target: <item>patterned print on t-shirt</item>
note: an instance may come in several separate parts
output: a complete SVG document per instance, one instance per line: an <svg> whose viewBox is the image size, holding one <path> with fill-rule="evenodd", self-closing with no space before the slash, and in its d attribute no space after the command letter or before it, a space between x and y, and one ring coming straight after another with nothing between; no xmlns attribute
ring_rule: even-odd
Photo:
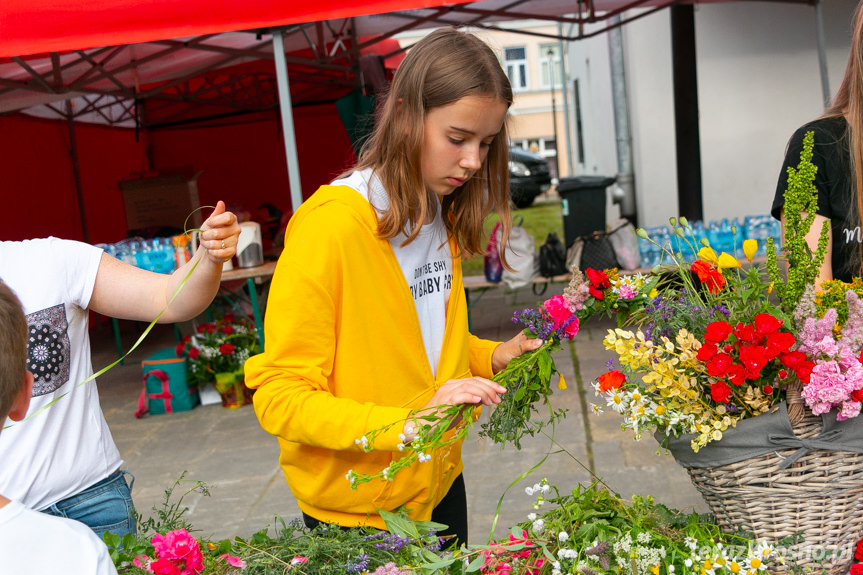
<svg viewBox="0 0 863 575"><path fill-rule="evenodd" d="M55 391L69 380L70 366L69 350L70 343L67 331L68 326L64 303L27 315L28 331L28 356L27 369L35 375L32 396L36 397Z"/></svg>

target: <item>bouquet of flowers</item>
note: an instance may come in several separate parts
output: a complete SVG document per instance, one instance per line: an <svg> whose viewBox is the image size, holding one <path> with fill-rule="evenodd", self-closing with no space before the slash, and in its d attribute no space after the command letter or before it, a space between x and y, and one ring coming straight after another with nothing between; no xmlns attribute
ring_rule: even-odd
<svg viewBox="0 0 863 575"><path fill-rule="evenodd" d="M811 159L812 138L810 134L797 170L792 170L785 199L787 277L780 273L772 240L768 240L766 269L751 262L758 249L757 241L749 238L741 244L749 266L745 271L736 257L724 252L717 255L705 237L697 240L685 218L671 218L669 223L676 246L659 246L667 265L659 265L647 276L632 283L640 287L621 304L620 288L614 286L615 269L605 274L588 269L585 284L590 295L583 304L583 317L609 310L608 300L620 326L631 328L610 330L603 345L617 354L620 367L600 376L594 384L595 392L605 400L606 406L624 416L623 427L633 429L638 440L643 432L659 429L669 435L694 434L693 451L723 437L723 432L740 420L766 413L784 399L788 387L802 382L811 407L822 411L841 406L846 417L860 411L847 403L853 390L863 385L863 371L856 356L863 344L851 339L851 331L863 328L863 313L852 312L847 338L830 344L836 312L827 312L819 322L813 319L814 299L802 297L811 291L826 249L826 229L817 250L810 250L804 236L814 220L816 200ZM698 258L687 264L680 249L684 243ZM638 230L639 236L652 242L644 230ZM811 375L816 374L816 386L810 386Z"/></svg>
<svg viewBox="0 0 863 575"><path fill-rule="evenodd" d="M514 359L492 379L507 389L487 421L481 425L480 434L503 446L508 442L521 449L521 439L527 435L532 436L565 417L566 409L554 410L549 401L553 376L557 371L551 354L560 349L561 339L572 340L578 332L579 322L574 304L580 296L570 289L562 295L554 295L537 308L530 308L514 314L513 322L524 324L527 337L544 339L543 345ZM466 437L470 426L474 423L473 406L438 406L429 410L415 412L412 419L416 424L417 436L410 443L400 444L400 449L406 453L376 475L364 475L351 471L345 476L354 488L377 477L392 481L397 472L417 462L421 463L431 459L430 451L444 449ZM394 425L402 426L405 422L397 422L389 426L371 431L354 441L366 451L371 451L376 437ZM548 410L548 419L535 419L536 404L542 402ZM558 389L567 389L564 379L559 376Z"/></svg>
<svg viewBox="0 0 863 575"><path fill-rule="evenodd" d="M246 360L260 351L256 330L250 322L242 318L238 318L231 314L225 314L223 318L213 323L206 323L198 326L196 334L184 337L177 346L176 351L177 356L187 356L189 361L189 380L203 384L217 381L217 374L236 374L241 371ZM232 384L235 378L231 378Z"/></svg>

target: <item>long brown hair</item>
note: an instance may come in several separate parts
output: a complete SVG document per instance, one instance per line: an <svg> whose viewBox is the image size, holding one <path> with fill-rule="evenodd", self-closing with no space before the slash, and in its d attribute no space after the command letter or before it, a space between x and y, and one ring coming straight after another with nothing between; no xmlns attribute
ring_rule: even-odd
<svg viewBox="0 0 863 575"><path fill-rule="evenodd" d="M379 110L374 131L362 148L356 169L372 168L383 184L389 198L389 209L379 216L379 237L389 240L408 228L412 231L405 243L413 241L440 201L434 191L425 189L421 169L421 151L425 115L432 109L453 103L467 96L495 97L510 107L513 101L510 83L493 51L477 37L451 29L441 29L431 33L411 47L396 73L387 98ZM483 253L483 221L494 209L502 223L502 245L506 245L511 227L508 167L508 137L505 123L491 143L487 157L479 171L458 190L444 197L442 204L445 226L458 243L462 258Z"/></svg>
<svg viewBox="0 0 863 575"><path fill-rule="evenodd" d="M825 112L824 117L835 117L844 116L848 124L846 136L850 154L850 163L854 182L858 224L863 222L863 140L861 136L863 132L863 0L856 7L854 18L854 28L848 61L842 82L832 105ZM863 244L859 244L856 266L858 275L863 275Z"/></svg>

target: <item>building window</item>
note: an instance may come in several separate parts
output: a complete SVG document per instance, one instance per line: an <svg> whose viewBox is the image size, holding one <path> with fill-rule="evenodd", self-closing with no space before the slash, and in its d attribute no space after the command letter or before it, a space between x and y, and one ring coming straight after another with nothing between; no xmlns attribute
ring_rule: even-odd
<svg viewBox="0 0 863 575"><path fill-rule="evenodd" d="M528 78L526 52L525 47L512 47L504 49L504 59L505 69L510 81L513 91L524 91L528 89Z"/></svg>
<svg viewBox="0 0 863 575"><path fill-rule="evenodd" d="M555 44L545 44L540 46L540 53L539 57L541 88L543 89L558 88L562 86L562 64L560 54L559 45ZM552 70L554 84L552 86L551 81L550 70Z"/></svg>

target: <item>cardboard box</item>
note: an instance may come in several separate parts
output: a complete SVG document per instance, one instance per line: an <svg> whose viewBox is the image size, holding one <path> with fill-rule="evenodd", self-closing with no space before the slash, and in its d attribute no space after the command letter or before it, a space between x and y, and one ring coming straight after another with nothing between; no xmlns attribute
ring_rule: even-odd
<svg viewBox="0 0 863 575"><path fill-rule="evenodd" d="M199 228L203 221L196 181L203 171L199 171L191 177L178 174L170 174L124 180L118 183L123 195L128 230L136 230L152 227L174 227L182 230L187 219L186 228Z"/></svg>

